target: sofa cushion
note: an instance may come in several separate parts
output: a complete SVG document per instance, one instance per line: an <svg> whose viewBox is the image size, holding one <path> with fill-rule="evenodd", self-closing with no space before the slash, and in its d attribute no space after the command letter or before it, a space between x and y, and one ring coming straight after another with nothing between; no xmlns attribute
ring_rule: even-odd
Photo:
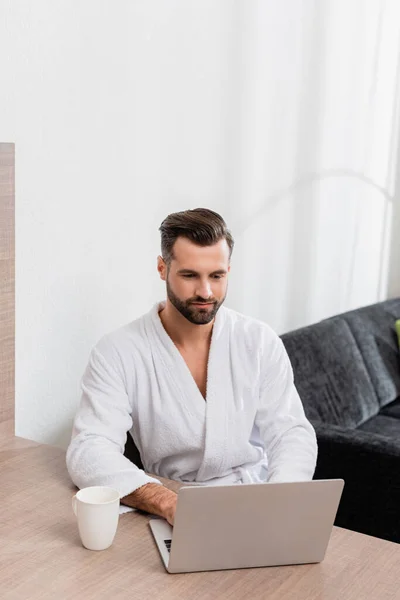
<svg viewBox="0 0 400 600"><path fill-rule="evenodd" d="M395 321L400 318L400 299L393 299L349 312L340 315L348 324L353 334L364 360L381 407L392 402L400 396L400 355L395 326Z"/></svg>
<svg viewBox="0 0 400 600"><path fill-rule="evenodd" d="M361 425L358 429L367 432L381 435L387 438L394 438L399 441L400 435L400 419L380 414Z"/></svg>
<svg viewBox="0 0 400 600"><path fill-rule="evenodd" d="M351 428L355 428L379 412L379 404L362 357L348 325L342 318L336 317L313 325L296 330L281 336L292 364L295 382L307 416L314 423L327 423Z"/></svg>

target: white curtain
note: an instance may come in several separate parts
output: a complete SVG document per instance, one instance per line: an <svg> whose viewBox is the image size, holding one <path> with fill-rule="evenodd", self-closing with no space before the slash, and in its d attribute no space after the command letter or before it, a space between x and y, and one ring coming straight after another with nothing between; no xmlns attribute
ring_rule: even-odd
<svg viewBox="0 0 400 600"><path fill-rule="evenodd" d="M400 263L398 257L400 234L397 223L399 208L398 154L400 79L399 47L400 3L396 1L362 0L244 2L237 5L237 27L232 55L230 102L227 106L230 121L224 168L227 173L224 212L238 239L231 289L234 302L242 311L267 320L282 332L355 307L375 302L400 292Z"/></svg>

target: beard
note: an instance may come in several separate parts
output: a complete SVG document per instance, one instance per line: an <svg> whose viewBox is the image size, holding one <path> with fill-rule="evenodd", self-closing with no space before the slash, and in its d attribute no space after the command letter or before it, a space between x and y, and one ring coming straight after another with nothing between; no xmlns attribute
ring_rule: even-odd
<svg viewBox="0 0 400 600"><path fill-rule="evenodd" d="M202 325L210 323L214 318L224 301L226 296L219 302L215 299L208 300L200 297L196 297L183 301L178 296L177 297L171 288L167 277L166 286L168 298L173 306L177 309L180 314L193 324ZM203 303L211 302L214 304L202 307L193 305L194 302Z"/></svg>

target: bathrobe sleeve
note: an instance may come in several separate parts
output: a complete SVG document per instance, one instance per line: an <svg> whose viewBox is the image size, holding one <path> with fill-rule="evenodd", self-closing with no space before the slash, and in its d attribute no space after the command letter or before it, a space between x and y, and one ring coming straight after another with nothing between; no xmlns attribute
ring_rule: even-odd
<svg viewBox="0 0 400 600"><path fill-rule="evenodd" d="M273 350L268 353L268 358L265 363L260 393L258 410L256 416L256 422L267 453L268 467L268 482L280 482L303 481L311 480L315 470L317 455L317 443L314 429L306 417L301 400L294 384L292 367L284 345L280 338L276 336L272 345Z"/></svg>
<svg viewBox="0 0 400 600"><path fill-rule="evenodd" d="M108 486L116 489L122 498L147 483L161 483L156 479L148 476L123 455L128 432L132 426L131 407L124 381L123 371L119 368L116 360L112 356L109 346L103 344L106 350L107 358L100 352L98 347L94 347L91 353L88 365L81 381L82 394L80 404L74 422L71 441L66 456L67 468L72 480L78 488L97 485Z"/></svg>

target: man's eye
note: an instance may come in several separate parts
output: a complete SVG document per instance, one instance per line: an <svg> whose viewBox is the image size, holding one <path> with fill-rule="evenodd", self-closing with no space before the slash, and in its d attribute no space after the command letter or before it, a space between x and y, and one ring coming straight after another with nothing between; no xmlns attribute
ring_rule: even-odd
<svg viewBox="0 0 400 600"><path fill-rule="evenodd" d="M193 278L194 276L194 274L184 274L183 277L186 278Z"/></svg>
<svg viewBox="0 0 400 600"><path fill-rule="evenodd" d="M220 275L214 275L213 278L216 279L220 279L224 276Z"/></svg>

